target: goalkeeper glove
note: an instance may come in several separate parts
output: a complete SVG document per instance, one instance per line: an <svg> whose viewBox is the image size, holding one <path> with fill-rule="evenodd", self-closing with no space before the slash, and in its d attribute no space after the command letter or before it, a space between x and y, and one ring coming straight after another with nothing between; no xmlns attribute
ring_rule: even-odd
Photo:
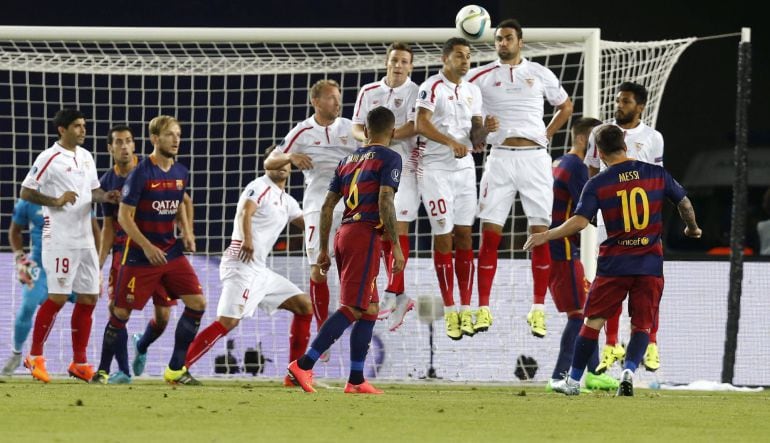
<svg viewBox="0 0 770 443"><path fill-rule="evenodd" d="M20 283L24 284L31 288L34 286L34 280L32 274L32 269L36 266L35 262L29 259L23 251L17 251L15 254L15 265L18 277Z"/></svg>

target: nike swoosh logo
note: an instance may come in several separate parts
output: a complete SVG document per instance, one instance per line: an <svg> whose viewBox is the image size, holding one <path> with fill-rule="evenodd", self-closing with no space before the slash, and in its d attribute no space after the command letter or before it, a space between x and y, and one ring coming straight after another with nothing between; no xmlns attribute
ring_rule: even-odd
<svg viewBox="0 0 770 443"><path fill-rule="evenodd" d="M152 183L151 186L151 188L155 188L161 185L160 183Z"/></svg>
<svg viewBox="0 0 770 443"><path fill-rule="evenodd" d="M544 265L540 266L536 265L535 268L540 269L548 269L551 267L548 265Z"/></svg>

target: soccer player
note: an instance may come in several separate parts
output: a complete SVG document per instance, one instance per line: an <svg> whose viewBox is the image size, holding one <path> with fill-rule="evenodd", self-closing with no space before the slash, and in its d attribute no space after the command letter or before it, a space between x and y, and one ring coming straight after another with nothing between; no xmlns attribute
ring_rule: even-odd
<svg viewBox="0 0 770 443"><path fill-rule="evenodd" d="M109 328L105 328L105 339L125 343L127 336L125 328L132 310L141 310L159 286L164 288L170 298L183 300L185 308L177 323L174 348L169 363L164 372L165 381L172 384L201 384L189 374L184 364L188 348L197 333L206 305L199 280L182 250L195 251L195 239L186 212L180 209L189 179L189 173L186 167L175 161L181 141L181 126L174 117L162 115L152 119L149 124L150 139L155 150L129 173L122 191L123 196L118 211L118 222L128 236L124 249L116 285L114 306L109 322L115 334L108 334ZM181 242L175 236L175 224L178 216L182 231Z"/></svg>
<svg viewBox="0 0 770 443"><path fill-rule="evenodd" d="M13 348L10 356L3 367L2 375L11 376L21 363L22 359L21 349L29 334L37 307L47 299L48 291L45 270L42 266L42 232L44 224L43 211L42 206L19 199L16 203L13 210L12 219L8 233L9 241L14 254L16 271L19 281L22 285L22 301L19 307L14 320ZM29 228L30 244L29 254L25 254L22 234L26 226ZM92 217L92 229L98 248L99 238L99 226L95 217ZM67 300L73 303L76 301L76 296L73 292Z"/></svg>
<svg viewBox="0 0 770 443"><path fill-rule="evenodd" d="M531 235L524 246L527 250L550 241L572 235L583 229L599 210L603 213L608 237L602 244L598 259L597 276L593 282L584 308L586 319L577 339L569 376L551 385L553 390L568 395L578 395L580 391L580 380L590 356L597 351L598 335L606 319L618 310L627 295L631 315L632 331L617 393L620 396L633 396L633 374L641 361L649 340L649 334L655 319L663 289L662 226L662 208L664 197L676 204L680 215L686 225L684 235L699 239L701 231L697 224L693 207L684 190L662 167L628 158L622 129L614 125L602 125L594 134L600 158L608 165L607 169L587 182L573 216L560 226L545 232Z"/></svg>
<svg viewBox="0 0 770 443"><path fill-rule="evenodd" d="M353 133L358 141L367 142L364 134L365 118L369 111L378 106L385 106L393 112L396 118L396 127L391 148L401 155L403 168L399 188L395 198L395 204L399 242L406 261L410 250L409 236L409 225L416 219L421 201L417 186L418 153L414 125L415 103L419 87L409 78L413 68L413 53L411 47L405 43L395 42L387 48L386 65L386 76L378 82L370 83L362 87L358 95L353 115ZM388 329L394 331L402 324L406 313L414 307L414 301L404 294L404 272L392 274L391 265L391 243L384 238L383 246L388 282L380 306L379 319L388 319Z"/></svg>
<svg viewBox="0 0 770 443"><path fill-rule="evenodd" d="M663 166L664 141L660 132L644 124L641 118L647 102L648 92L643 85L632 82L623 82L617 89L615 115L611 123L623 128L626 144L629 148L628 156L644 162ZM605 325L605 342L600 363L597 369L600 373L605 371L624 357L625 353L623 346L618 343L619 318L622 313L622 309L608 319ZM656 317L650 336L650 341L643 361L646 368L651 371L657 370L660 366L656 335L658 327L658 322ZM589 177L595 175L606 166L600 161L592 135L588 142L588 149L585 161L589 169ZM606 239L606 232L601 214L597 218L597 245Z"/></svg>
<svg viewBox="0 0 770 443"><path fill-rule="evenodd" d="M419 135L422 169L419 185L422 200L428 214L434 239L433 259L445 310L446 333L452 340L460 340L464 335L471 336L484 328L475 328L470 305L472 293L474 268L471 232L476 210L476 185L475 166L470 150L485 147L487 131L481 112L481 94L477 86L462 80L470 67L471 49L466 39L452 38L444 43L442 50L443 69L421 84L416 104L415 128ZM455 271L458 281L461 309L458 314L453 295ZM478 313L477 324L491 324L489 311L482 308ZM453 245L455 249L454 266L452 259Z"/></svg>
<svg viewBox="0 0 770 443"><path fill-rule="evenodd" d="M107 138L107 146L115 165L99 179L103 190L122 190L128 175L136 166L140 160L135 154L135 138L130 127L123 125L116 125L109 130ZM108 203L103 204L103 224L101 234L101 247L99 251L100 270L104 265L108 256L112 255L108 284L109 312L112 313L116 283L127 237L117 220L119 205ZM119 384L131 382L131 371L128 364L127 336L108 322L106 326L105 335L109 335L111 339L103 340L101 358L98 369L91 382ZM170 307L176 305L176 300L170 299L163 288L159 288L152 296L155 310L153 319L149 321L144 334L134 334L135 356L132 367L134 375L142 375L145 366L147 347L163 333L170 317ZM184 204L187 215L192 221L192 206L188 196L185 192ZM110 367L113 354L120 370L110 375Z"/></svg>
<svg viewBox="0 0 770 443"><path fill-rule="evenodd" d="M265 161L264 166L266 170L280 169L288 162L304 172L305 186L302 205L305 228L305 238L306 250L311 269L310 278L310 294L318 330L328 316L329 292L326 275L321 273L317 263L317 259L320 248L318 229L321 208L326 190L339 161L357 148L358 144L352 132L352 122L348 119L340 117L341 103L341 88L335 80L325 79L316 82L310 89L311 103L314 109L314 115L294 127ZM335 209L332 226L332 236L339 225L343 208L341 204Z"/></svg>
<svg viewBox="0 0 770 443"><path fill-rule="evenodd" d="M503 227L514 203L517 192L521 195L522 207L527 217L530 233L544 232L551 222L552 184L551 158L547 148L554 134L567 123L573 111L572 101L554 73L540 64L526 59L520 54L524 44L521 25L514 18L499 22L495 32L495 45L499 60L474 69L468 75L469 82L479 87L483 98L483 112L499 120L499 128L489 140L492 148L487 158L480 185L478 215L481 220L481 243L478 260L478 280L479 302L481 306L488 306L491 289L497 266L497 253ZM542 338L546 333L544 302L549 279L550 257L548 245L543 244L531 251L531 269L533 277L533 304L526 318L533 335ZM548 125L544 125L544 100L554 107L555 112Z"/></svg>
<svg viewBox="0 0 770 443"><path fill-rule="evenodd" d="M335 255L340 282L340 308L328 318L305 354L288 365L288 374L305 392L315 392L312 383L312 368L321 355L338 339L350 325L354 324L350 336L350 373L344 392L356 394L378 394L383 393L364 379L364 365L379 308L376 280L379 270L379 258L381 250L381 235L385 235L392 243L392 272L402 272L405 261L398 241L394 203L394 195L398 188L401 171L401 156L387 147L391 144L395 125L395 115L385 107L377 107L368 113L365 128L368 144L341 160L336 170L322 208L320 231L321 239L318 266L325 273L330 267L328 240L332 224L334 208L340 200L344 200L345 210L341 224L334 241Z"/></svg>
<svg viewBox="0 0 770 443"><path fill-rule="evenodd" d="M583 323L583 308L586 296L586 284L583 267L580 258L580 242L577 234L549 242L551 265L548 286L557 310L567 314L568 319L562 334L559 352L552 376L546 389L550 390L552 384L564 378L568 371L574 352L575 340ZM592 129L603 122L594 118L580 118L572 123L571 133L573 145L569 152L557 160L553 169L553 196L552 221L550 228L556 228L574 215L575 205L588 178L587 169L583 162L586 153L587 141ZM594 353L589 361L589 371L586 375L586 388L612 390L618 388L618 381L606 374L596 374L595 370L598 364L598 353Z"/></svg>
<svg viewBox="0 0 770 443"><path fill-rule="evenodd" d="M293 283L267 267L266 260L276 241L289 222L304 229L302 212L296 200L284 190L291 170L289 163L278 169L268 170L266 174L250 182L240 196L234 222L231 242L220 263L220 276L223 286L217 309L217 319L197 335L188 351L185 366L189 367L204 355L215 343L238 325L241 319L253 316L258 307L272 316L279 308L294 313L289 336L289 362L299 359L306 349L310 338L310 326L313 318L310 298ZM284 381L285 386L294 386L288 375Z"/></svg>
<svg viewBox="0 0 770 443"><path fill-rule="evenodd" d="M93 375L93 368L87 362L86 350L90 336L93 309L98 298L100 280L92 217L92 202L102 203L106 201L117 202L119 195L118 191L105 192L100 188L94 160L91 154L80 146L85 140L86 132L85 116L77 109L62 109L56 113L53 122L59 136L58 141L37 156L32 168L23 182L20 195L21 199L43 206L44 225L42 235L42 265L46 272L48 298L40 305L35 318L31 351L23 362L35 379L48 383L50 379L43 355L44 345L58 313L73 291L77 296L71 319L73 360L67 372L72 376L88 382Z"/></svg>

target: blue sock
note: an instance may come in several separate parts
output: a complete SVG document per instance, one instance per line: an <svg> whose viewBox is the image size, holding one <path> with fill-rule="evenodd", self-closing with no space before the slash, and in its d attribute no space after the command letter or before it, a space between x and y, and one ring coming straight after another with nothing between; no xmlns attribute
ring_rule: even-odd
<svg viewBox="0 0 770 443"><path fill-rule="evenodd" d="M355 385L361 384L365 381L363 372L366 358L372 337L376 318L364 318L364 316L355 323L352 329L350 337L350 351L351 367L348 382Z"/></svg>
<svg viewBox="0 0 770 443"><path fill-rule="evenodd" d="M649 343L649 334L646 332L637 330L632 333L627 347L624 365L624 369L629 369L633 372L635 372L643 358Z"/></svg>
<svg viewBox="0 0 770 443"><path fill-rule="evenodd" d="M326 319L307 352L298 361L298 365L301 369L306 370L312 369L321 354L332 346L336 340L340 338L344 332L355 319L345 307L339 309L333 314Z"/></svg>
<svg viewBox="0 0 770 443"><path fill-rule="evenodd" d="M141 338L137 343L137 348L138 352L142 354L147 353L149 346L160 337L165 329L165 327L162 329L158 328L157 324L154 319L148 322L144 332Z"/></svg>
<svg viewBox="0 0 770 443"><path fill-rule="evenodd" d="M551 379L560 379L564 378L570 368L574 353L576 338L579 332L583 322L582 317L569 317L562 334L559 352Z"/></svg>
<svg viewBox="0 0 770 443"><path fill-rule="evenodd" d="M98 369L109 373L112 360L116 352L119 336L121 331L126 334L125 326L127 322L117 318L113 313L105 327L103 338L100 362Z"/></svg>
<svg viewBox="0 0 770 443"><path fill-rule="evenodd" d="M595 371L599 364L599 347L597 342L597 345L593 353L589 358L587 367L589 371L590 372L594 374L597 373Z"/></svg>
<svg viewBox="0 0 770 443"><path fill-rule="evenodd" d="M200 311L194 310L186 306L183 313L178 321L175 333L175 343L171 358L169 362L169 368L172 370L180 370L184 365L188 349L199 329L201 318L205 311Z"/></svg>
<svg viewBox="0 0 770 443"><path fill-rule="evenodd" d="M590 359L591 355L595 353L598 347L598 340L595 338L588 338L578 334L575 344L575 351L570 372L570 377L574 380L580 380L583 374L589 359Z"/></svg>
<svg viewBox="0 0 770 443"><path fill-rule="evenodd" d="M126 328L124 327L117 331L117 336L115 341L114 356L118 366L118 369L127 375L131 375L128 362L128 334Z"/></svg>
<svg viewBox="0 0 770 443"><path fill-rule="evenodd" d="M30 297L24 296L15 317L14 324L14 334L13 338L14 346L14 350L21 352L23 345L26 340L33 325L33 318L38 305L37 301Z"/></svg>

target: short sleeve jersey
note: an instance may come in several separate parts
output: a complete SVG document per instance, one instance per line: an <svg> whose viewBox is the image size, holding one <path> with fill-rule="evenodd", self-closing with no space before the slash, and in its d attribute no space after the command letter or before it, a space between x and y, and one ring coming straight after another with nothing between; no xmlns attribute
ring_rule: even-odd
<svg viewBox="0 0 770 443"><path fill-rule="evenodd" d="M641 122L637 127L630 129L623 129L624 133L624 139L628 149L627 156L643 162L663 166L664 142L662 134L658 131ZM607 167L601 162L595 142L595 133L600 126L593 130L589 136L587 151L586 156L584 161L587 165L601 170ZM616 124L614 120L609 124Z"/></svg>
<svg viewBox="0 0 770 443"><path fill-rule="evenodd" d="M180 256L184 253L182 243L177 241L175 233L175 219L189 181L189 176L187 168L178 162L174 162L168 171L163 171L155 162L151 155L144 159L130 172L122 189L122 202L136 208L134 218L138 228L152 244L165 252L167 261ZM150 264L140 247L128 239L124 257L125 264L132 265L146 265Z"/></svg>
<svg viewBox="0 0 770 443"><path fill-rule="evenodd" d="M119 205L106 202L102 204L102 212L104 217L110 217L112 220L112 224L114 236L112 251L115 252L122 251L125 245L127 235L118 222L118 215ZM100 180L101 188L106 191L118 190L122 191L124 185L127 177L119 176L116 166L103 174ZM133 160L134 165L138 164L139 160L136 156Z"/></svg>
<svg viewBox="0 0 770 443"><path fill-rule="evenodd" d="M278 238L285 229L287 223L302 216L302 211L297 201L289 194L280 188L267 176L261 176L248 184L239 198L231 239L231 244L224 254L223 261L239 261L238 256L243 239L243 234L240 219L244 207L247 201L252 201L257 208L250 221L254 254L251 264L256 267L266 267L266 259Z"/></svg>
<svg viewBox="0 0 770 443"><path fill-rule="evenodd" d="M21 185L38 191L45 195L56 198L68 191L74 191L78 196L74 204L67 203L62 207L43 206L43 214L45 222L42 233L43 242L53 248L72 249L87 249L95 247L91 221L92 199L92 190L100 187L99 181L94 160L91 153L78 145L73 152L54 142L54 145L38 155L31 169Z"/></svg>
<svg viewBox="0 0 770 443"><path fill-rule="evenodd" d="M451 136L459 142L468 146L468 154L458 161L449 147L423 137L419 137L420 150L423 167L436 170L454 171L454 170L474 167L473 157L469 154L472 148L470 139L471 121L472 117L482 115L482 97L478 87L471 83L463 81L457 84L448 80L441 71L425 80L420 86L415 107L427 109L433 113L431 121L438 131Z"/></svg>
<svg viewBox="0 0 770 443"><path fill-rule="evenodd" d="M553 170L554 181L553 186L553 200L551 229L559 226L572 216L583 188L588 179L587 169L580 158L573 154L566 154L558 159L558 164ZM580 260L580 248L579 233L575 235L549 242L552 259L560 261L571 260Z"/></svg>
<svg viewBox="0 0 770 443"><path fill-rule="evenodd" d="M314 168L302 171L305 179L305 187L302 206L305 213L320 211L329 183L340 160L347 155L352 153L359 146L352 133L352 123L349 119L337 118L330 126L321 126L316 123L314 116L311 117L294 127L276 148L276 152L307 154L311 159Z"/></svg>
<svg viewBox="0 0 770 443"><path fill-rule="evenodd" d="M381 227L381 223L379 207L379 194L380 186L389 186L397 190L399 184L402 165L400 155L391 149L377 145L372 145L360 148L339 163L329 187L329 191L341 194L344 202L344 210L342 224L358 222L368 223L377 228Z"/></svg>
<svg viewBox="0 0 770 443"><path fill-rule="evenodd" d="M597 276L647 275L662 276L663 266L662 235L663 222L662 215L663 203L666 198L677 205L686 195L686 191L666 170L659 166L635 160L630 160L609 167L592 178L586 183L575 213L590 220L600 210L603 216L607 232L607 238L600 246L597 268Z"/></svg>
<svg viewBox="0 0 770 443"><path fill-rule="evenodd" d="M30 238L30 247L29 258L39 264L42 264L42 230L44 225L43 208L39 205L27 201L22 199L18 199L13 209L12 222L20 226L24 226L28 229Z"/></svg>
<svg viewBox="0 0 770 443"><path fill-rule="evenodd" d="M551 70L536 62L523 59L519 65L502 64L499 60L473 69L466 75L468 81L478 86L482 92L484 114L494 116L498 119L500 126L498 130L488 135L488 142L493 145L502 143L508 137L519 137L529 139L544 147L548 145L544 120L544 99L554 106L558 106L564 103L569 97L559 80Z"/></svg>
<svg viewBox="0 0 770 443"><path fill-rule="evenodd" d="M352 124L365 125L368 113L377 107L384 106L393 112L395 117L395 127L397 128L414 119L415 111L415 104L419 87L410 79L396 89L388 86L384 79L365 85L359 92L352 118ZM404 174L416 172L418 156L416 149L417 143L417 136L404 140L395 140L390 147L401 155Z"/></svg>

